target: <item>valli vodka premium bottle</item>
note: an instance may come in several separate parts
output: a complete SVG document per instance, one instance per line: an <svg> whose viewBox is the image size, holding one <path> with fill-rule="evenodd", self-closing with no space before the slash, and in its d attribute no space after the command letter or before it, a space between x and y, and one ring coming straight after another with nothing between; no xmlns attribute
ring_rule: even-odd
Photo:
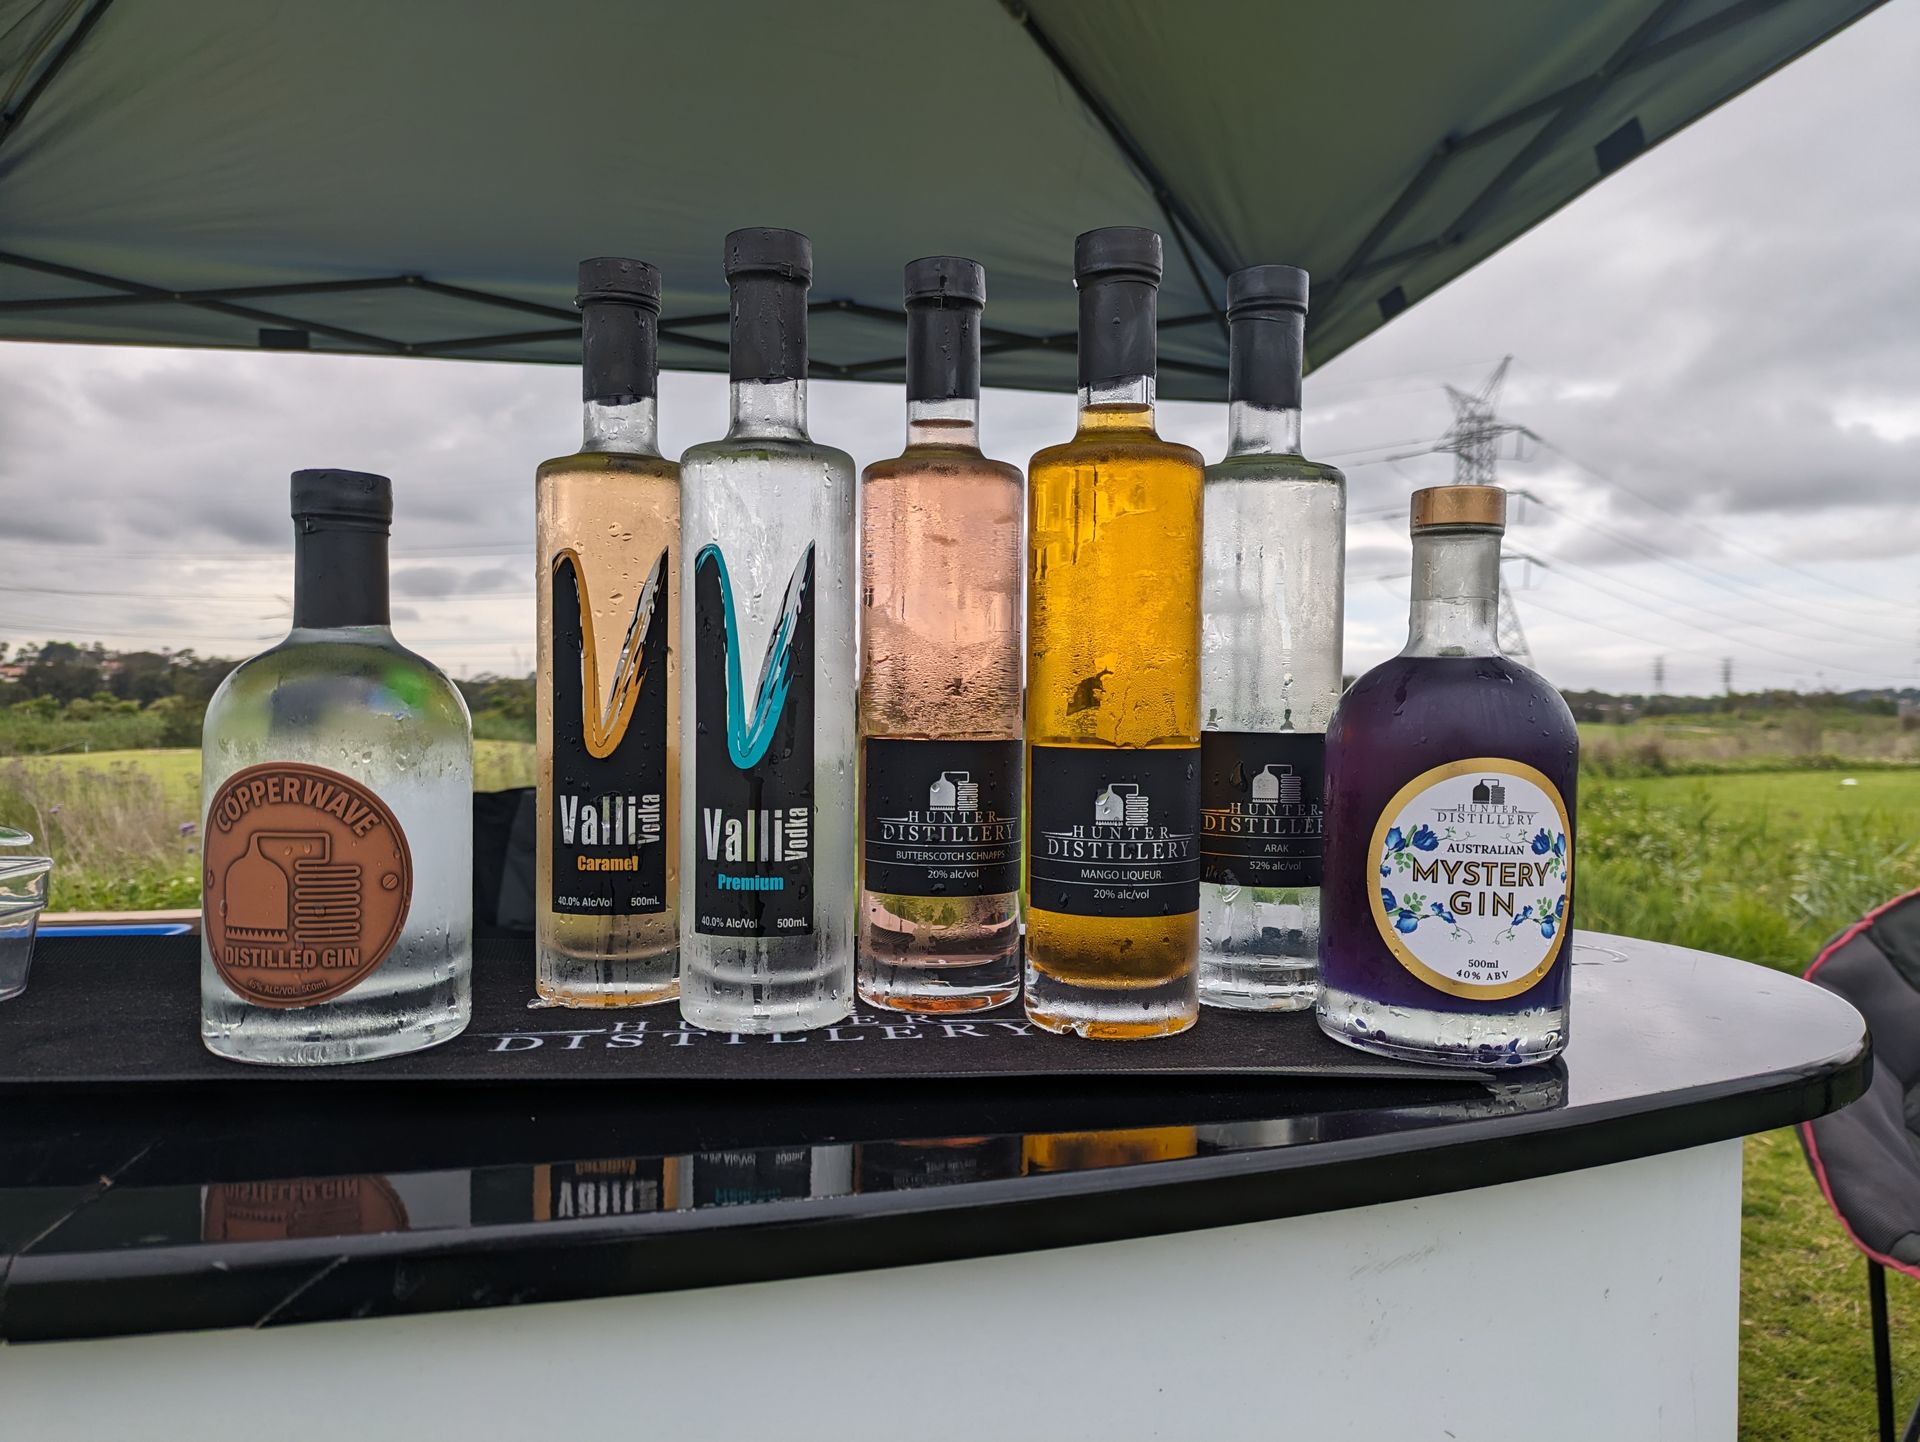
<svg viewBox="0 0 1920 1442"><path fill-rule="evenodd" d="M1345 493L1342 473L1301 456L1301 377L1309 276L1295 267L1266 264L1230 276L1229 451L1206 472L1202 658L1201 1001L1210 1005L1257 1010L1295 1010L1313 1002L1320 924L1324 734L1341 690Z"/></svg>
<svg viewBox="0 0 1920 1442"><path fill-rule="evenodd" d="M1328 795L1319 1020L1329 1035L1362 1049L1415 1060L1481 1066L1543 1062L1563 1049L1567 1035L1578 736L1570 711L1553 685L1500 654L1495 635L1506 494L1492 486L1447 486L1418 491L1412 499L1413 583L1409 641L1400 655L1363 675L1341 701L1327 736Z"/></svg>
<svg viewBox="0 0 1920 1442"><path fill-rule="evenodd" d="M830 1024L848 1015L853 997L854 833L855 829L854 474L850 456L810 441L806 430L807 309L812 254L806 236L780 229L746 229L727 237L724 263L731 290L731 421L727 436L683 455L683 656L691 671L682 693L682 1014L694 1025L731 1032L788 1032Z"/></svg>
<svg viewBox="0 0 1920 1442"><path fill-rule="evenodd" d="M1154 430L1155 298L1162 269L1160 237L1151 231L1124 227L1091 231L1078 238L1080 415L1074 439L1035 455L1030 470L1028 690L1028 917L1024 1000L1029 1017L1045 1029L1107 1039L1151 1037L1184 1031L1197 1019L1200 725L1201 460L1195 450L1160 439Z"/></svg>
<svg viewBox="0 0 1920 1442"><path fill-rule="evenodd" d="M601 257L580 264L585 420L581 453L545 462L537 472L538 579L538 789L536 983L541 998L567 1006L632 1005L668 1000L677 994L678 654L669 628L679 620L679 470L658 453L656 416L659 273L643 261Z"/></svg>
<svg viewBox="0 0 1920 1442"><path fill-rule="evenodd" d="M972 260L933 256L906 267L908 437L902 456L867 467L862 480L862 878L858 940L858 994L870 1004L908 1011L958 1012L1000 1005L1019 993L1022 479L1018 469L983 457L977 439L984 270Z"/></svg>
<svg viewBox="0 0 1920 1442"><path fill-rule="evenodd" d="M471 958L472 756L469 715L460 694L440 671L396 642L389 628L387 545L393 503L388 478L351 471L308 470L291 477L296 539L292 630L284 642L236 667L210 701L202 731L203 850L202 1037L211 1052L237 1060L288 1066L351 1062L426 1048L459 1034L469 1019Z"/></svg>

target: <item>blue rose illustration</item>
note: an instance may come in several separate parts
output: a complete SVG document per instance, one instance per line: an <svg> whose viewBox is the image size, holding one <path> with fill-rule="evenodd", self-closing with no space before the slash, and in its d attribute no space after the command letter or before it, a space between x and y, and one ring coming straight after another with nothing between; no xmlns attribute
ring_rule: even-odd
<svg viewBox="0 0 1920 1442"><path fill-rule="evenodd" d="M1392 912L1398 909L1398 904L1394 894L1389 888L1381 887L1380 892L1383 908L1386 912Z"/></svg>
<svg viewBox="0 0 1920 1442"><path fill-rule="evenodd" d="M1554 915L1556 919L1563 919L1567 902L1567 897L1563 894L1557 899L1554 910Z"/></svg>
<svg viewBox="0 0 1920 1442"><path fill-rule="evenodd" d="M1564 833L1556 833L1552 845L1553 852L1556 857L1563 857L1566 849L1566 838Z"/></svg>
<svg viewBox="0 0 1920 1442"><path fill-rule="evenodd" d="M1556 918L1551 916L1541 918L1540 928L1543 938L1550 939L1554 936L1557 928Z"/></svg>
<svg viewBox="0 0 1920 1442"><path fill-rule="evenodd" d="M1398 914L1395 924L1397 929L1403 933L1410 933L1416 930L1418 923L1418 918L1412 911L1402 910Z"/></svg>
<svg viewBox="0 0 1920 1442"><path fill-rule="evenodd" d="M1392 873L1392 868L1386 864L1382 864L1379 869L1380 875L1384 877L1389 877Z"/></svg>
<svg viewBox="0 0 1920 1442"><path fill-rule="evenodd" d="M1531 840L1531 851L1537 855L1545 855L1552 850L1552 843L1548 833L1545 829L1541 829Z"/></svg>
<svg viewBox="0 0 1920 1442"><path fill-rule="evenodd" d="M1392 852L1397 852L1405 849L1407 842L1400 827L1391 827L1386 836L1384 844L1387 851Z"/></svg>
<svg viewBox="0 0 1920 1442"><path fill-rule="evenodd" d="M1411 838L1413 847L1422 851L1433 851L1439 846L1439 838L1430 826L1422 824L1415 829Z"/></svg>

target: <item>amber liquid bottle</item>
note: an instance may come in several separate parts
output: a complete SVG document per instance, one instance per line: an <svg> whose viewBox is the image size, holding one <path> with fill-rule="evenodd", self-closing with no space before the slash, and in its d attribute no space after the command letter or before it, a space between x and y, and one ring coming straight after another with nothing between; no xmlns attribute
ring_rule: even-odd
<svg viewBox="0 0 1920 1442"><path fill-rule="evenodd" d="M977 439L984 272L977 263L955 256L913 261L906 269L908 437L902 456L869 466L862 476L861 886L857 953L859 996L871 1005L918 1012L964 1012L1003 1004L1018 994L1021 777L1020 617L1022 476L1017 468L985 458Z"/></svg>
<svg viewBox="0 0 1920 1442"><path fill-rule="evenodd" d="M542 463L535 480L538 554L536 987L544 1001L566 1006L627 1006L669 1000L677 996L677 781L678 661L669 639L679 611L680 484L678 466L658 454L656 409L659 273L642 261L604 258L582 262L584 440L580 453Z"/></svg>
<svg viewBox="0 0 1920 1442"><path fill-rule="evenodd" d="M1078 239L1080 416L1073 440L1035 455L1030 468L1028 691L1028 920L1025 977L1027 1013L1042 1028L1102 1039L1144 1038L1182 1032L1197 1020L1200 608L1203 465L1194 449L1162 440L1154 430L1155 298L1161 271L1161 239L1149 230L1108 227Z"/></svg>

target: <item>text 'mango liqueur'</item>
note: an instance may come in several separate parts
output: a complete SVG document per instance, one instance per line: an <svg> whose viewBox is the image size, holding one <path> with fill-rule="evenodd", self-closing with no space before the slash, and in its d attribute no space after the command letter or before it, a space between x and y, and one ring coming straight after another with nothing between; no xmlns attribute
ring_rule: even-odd
<svg viewBox="0 0 1920 1442"><path fill-rule="evenodd" d="M1153 1037L1184 1031L1197 1019L1200 725L1201 457L1190 448L1162 440L1154 430L1155 300L1162 269L1160 236L1146 229L1117 227L1086 232L1076 241L1075 272L1079 295L1079 423L1073 440L1036 454L1030 468L1026 1010L1044 1029L1106 1039Z"/></svg>
<svg viewBox="0 0 1920 1442"><path fill-rule="evenodd" d="M679 471L657 451L657 325L661 283L654 267L636 259L598 258L580 263L578 301L582 314L584 437L579 454L544 462L537 471L538 610L536 984L541 998L564 1005L637 1005L676 996L678 655L670 627L679 621Z"/></svg>
<svg viewBox="0 0 1920 1442"><path fill-rule="evenodd" d="M691 448L683 457L683 658L690 672L682 693L681 1011L690 1023L715 1030L765 1033L828 1025L847 1015L852 1002L855 820L854 479L850 456L810 441L806 429L807 309L812 252L806 236L780 229L745 229L728 235L724 263L731 291L730 428L725 439Z"/></svg>
<svg viewBox="0 0 1920 1442"><path fill-rule="evenodd" d="M1496 624L1506 493L1492 486L1443 486L1415 492L1412 503L1413 583L1409 640L1402 654L1370 671L1343 697L1328 733L1328 813L1319 1020L1328 1034L1359 1048L1408 1059L1479 1066L1544 1062L1566 1043L1578 737L1573 719L1557 689L1497 651Z"/></svg>
<svg viewBox="0 0 1920 1442"><path fill-rule="evenodd" d="M469 1019L471 966L472 756L469 716L460 694L440 671L396 642L390 630L387 547L393 502L388 478L350 471L308 470L292 476L292 512L296 525L293 623L285 641L235 668L208 704L202 742L203 846L202 1037L209 1051L237 1060L290 1066L349 1062L417 1050L457 1036Z"/></svg>
<svg viewBox="0 0 1920 1442"><path fill-rule="evenodd" d="M868 466L862 478L862 880L858 941L858 993L871 1004L910 1011L966 1012L1009 1002L1019 989L1022 479L1017 468L987 459L979 450L980 322L985 300L984 269L969 259L932 256L906 266L908 437L902 456Z"/></svg>
<svg viewBox="0 0 1920 1442"><path fill-rule="evenodd" d="M1319 939L1323 817L1324 734L1341 691L1345 484L1342 473L1301 456L1301 379L1309 276L1295 267L1268 264L1235 272L1228 284L1230 351L1228 454L1206 472L1202 664L1201 1001L1214 1006L1292 1011L1312 1004Z"/></svg>

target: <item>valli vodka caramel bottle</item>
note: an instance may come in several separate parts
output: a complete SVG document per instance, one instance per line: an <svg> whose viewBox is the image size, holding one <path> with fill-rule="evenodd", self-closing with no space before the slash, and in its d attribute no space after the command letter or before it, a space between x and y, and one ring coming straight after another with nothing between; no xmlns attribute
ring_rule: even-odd
<svg viewBox="0 0 1920 1442"><path fill-rule="evenodd" d="M690 448L682 458L686 617L680 633L688 675L682 701L682 1015L693 1025L730 1032L794 1031L832 1024L850 1013L854 983L855 701L855 528L853 463L846 453L811 441L806 419L807 295L812 270L811 243L796 231L756 228L729 234L724 259L730 288L730 428L724 439Z"/></svg>
<svg viewBox="0 0 1920 1442"><path fill-rule="evenodd" d="M541 464L536 481L538 580L538 787L536 985L542 999L567 1006L622 1006L661 1001L676 996L678 656L669 642L679 608L679 469L658 452L656 411L659 275L638 259L600 258L583 261L578 269L583 348L584 438L580 453Z"/></svg>
<svg viewBox="0 0 1920 1442"><path fill-rule="evenodd" d="M1560 1052L1567 1039L1578 734L1567 705L1551 683L1499 653L1496 630L1505 493L1496 487L1467 485L1423 489L1412 497L1413 583L1408 643L1401 653L1362 676L1341 700L1327 735L1328 789L1319 1019L1324 1031L1349 1045L1399 1058L1482 1067L1545 1061Z"/></svg>
<svg viewBox="0 0 1920 1442"><path fill-rule="evenodd" d="M1114 1040L1183 1032L1197 1020L1200 722L1201 457L1190 448L1162 440L1154 431L1155 298L1162 271L1161 238L1149 230L1121 227L1090 231L1076 240L1076 282L1079 288L1079 425L1073 440L1035 455L1030 468L1028 688L1028 919L1024 1000L1029 1017L1048 1030Z"/></svg>
<svg viewBox="0 0 1920 1442"><path fill-rule="evenodd" d="M956 256L914 260L906 269L908 437L903 455L868 467L862 479L862 878L858 939L858 993L869 1003L898 1010L958 1013L1003 1004L1019 992L1019 868L1020 864L1022 476L1017 468L987 459L979 449L980 322L986 294L982 266Z"/></svg>

